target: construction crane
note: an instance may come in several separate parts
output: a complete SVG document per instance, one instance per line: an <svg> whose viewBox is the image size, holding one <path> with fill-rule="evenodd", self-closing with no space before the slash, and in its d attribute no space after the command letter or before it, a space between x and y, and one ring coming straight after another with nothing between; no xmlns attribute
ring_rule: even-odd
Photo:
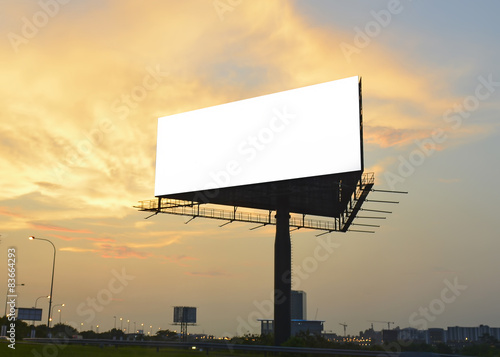
<svg viewBox="0 0 500 357"><path fill-rule="evenodd" d="M346 329L348 325L344 322L345 323L339 323L340 326L341 324L344 328L344 338L346 335Z"/></svg>
<svg viewBox="0 0 500 357"><path fill-rule="evenodd" d="M388 327L388 330L390 330L390 324L394 324L394 322L386 321L369 321L367 322L376 323L387 323ZM373 324L372 327L373 329Z"/></svg>

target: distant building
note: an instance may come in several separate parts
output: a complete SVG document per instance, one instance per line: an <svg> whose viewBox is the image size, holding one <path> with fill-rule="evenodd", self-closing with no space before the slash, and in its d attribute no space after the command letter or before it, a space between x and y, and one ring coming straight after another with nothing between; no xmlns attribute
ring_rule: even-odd
<svg viewBox="0 0 500 357"><path fill-rule="evenodd" d="M481 325L478 327L462 327L456 326L447 328L447 340L455 342L475 342L480 340L484 336L488 335L497 339L500 340L500 328L493 328L486 325Z"/></svg>
<svg viewBox="0 0 500 357"><path fill-rule="evenodd" d="M324 321L316 320L306 320L292 319L291 324L291 335L293 336L298 334L301 332L306 332L317 335L321 335L323 328ZM264 335L269 334L274 332L274 321L270 319L258 319L261 323L261 334Z"/></svg>
<svg viewBox="0 0 500 357"><path fill-rule="evenodd" d="M426 341L426 331L424 330L419 330L415 328L409 327L408 328L404 328L399 330L399 335L398 339L402 341L409 342L421 343L425 343Z"/></svg>
<svg viewBox="0 0 500 357"><path fill-rule="evenodd" d="M323 332L321 336L327 340L336 342L339 338L340 337L336 334L332 332Z"/></svg>
<svg viewBox="0 0 500 357"><path fill-rule="evenodd" d="M500 328L490 328L490 335L498 340L500 340Z"/></svg>
<svg viewBox="0 0 500 357"><path fill-rule="evenodd" d="M291 290L291 320L307 320L307 308L306 293L303 291L297 291Z"/></svg>
<svg viewBox="0 0 500 357"><path fill-rule="evenodd" d="M398 338L398 333L399 331L395 329L391 330L387 330L386 329L382 330L382 337L383 343L386 343L397 342Z"/></svg>
<svg viewBox="0 0 500 357"><path fill-rule="evenodd" d="M450 341L460 342L465 341L477 341L478 339L478 328L476 327L462 327L457 326L453 327L448 327L447 330L447 340Z"/></svg>
<svg viewBox="0 0 500 357"><path fill-rule="evenodd" d="M359 337L366 339L364 340L370 340L372 345L377 344L381 344L382 342L382 333L379 331L375 331L372 326L372 328L365 330L364 332L360 331Z"/></svg>
<svg viewBox="0 0 500 357"><path fill-rule="evenodd" d="M436 345L442 343L446 343L447 341L445 330L441 328L429 328L427 331L427 344L434 345Z"/></svg>

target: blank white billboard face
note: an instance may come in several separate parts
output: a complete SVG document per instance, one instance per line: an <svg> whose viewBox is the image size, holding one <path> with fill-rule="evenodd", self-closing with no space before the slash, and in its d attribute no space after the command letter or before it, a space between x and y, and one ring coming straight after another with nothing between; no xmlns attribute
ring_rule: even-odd
<svg viewBox="0 0 500 357"><path fill-rule="evenodd" d="M360 118L358 76L234 102L159 118L158 125L155 189L155 196L160 196L213 189L356 171L362 170L361 155Z"/></svg>

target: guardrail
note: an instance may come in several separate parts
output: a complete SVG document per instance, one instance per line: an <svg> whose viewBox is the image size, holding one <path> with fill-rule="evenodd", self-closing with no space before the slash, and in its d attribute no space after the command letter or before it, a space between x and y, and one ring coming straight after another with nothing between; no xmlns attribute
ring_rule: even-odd
<svg viewBox="0 0 500 357"><path fill-rule="evenodd" d="M342 356L367 356L390 357L466 357L458 355L415 352L400 352L357 350L316 348L298 347L269 346L263 345L251 345L220 343L186 342L139 341L135 340L92 339L69 339L29 338L23 340L29 342L59 345L64 345L73 344L77 345L118 346L135 346L156 348L158 352L160 348L178 348L203 349L208 356L210 350L225 350L231 353L235 351L262 352L266 357L268 352L274 354L280 353L303 354L314 354Z"/></svg>

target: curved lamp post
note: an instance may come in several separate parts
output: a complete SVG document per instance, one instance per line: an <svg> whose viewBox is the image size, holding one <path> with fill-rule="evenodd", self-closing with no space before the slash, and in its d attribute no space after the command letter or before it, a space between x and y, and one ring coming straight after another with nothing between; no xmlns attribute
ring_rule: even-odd
<svg viewBox="0 0 500 357"><path fill-rule="evenodd" d="M53 311L55 307L59 306L63 307L65 306L64 302L63 304L57 304L53 306L52 307L52 311L51 315L53 316ZM60 309L57 311L60 312ZM52 318L51 319L52 321Z"/></svg>
<svg viewBox="0 0 500 357"><path fill-rule="evenodd" d="M53 264L52 273L51 286L49 298L49 305L48 316L47 327L50 328L51 316L52 299L53 295L53 287L54 277L55 265L56 253L56 249L54 245L50 240L42 238L35 238L34 236L30 236L29 239L32 240L40 240L49 242L52 246L54 251L53 258Z"/></svg>
<svg viewBox="0 0 500 357"><path fill-rule="evenodd" d="M37 303L40 298L50 298L50 295L43 295L45 296L41 296L36 299L35 302L34 308L36 309L37 307ZM33 319L33 325L35 325L35 321Z"/></svg>

